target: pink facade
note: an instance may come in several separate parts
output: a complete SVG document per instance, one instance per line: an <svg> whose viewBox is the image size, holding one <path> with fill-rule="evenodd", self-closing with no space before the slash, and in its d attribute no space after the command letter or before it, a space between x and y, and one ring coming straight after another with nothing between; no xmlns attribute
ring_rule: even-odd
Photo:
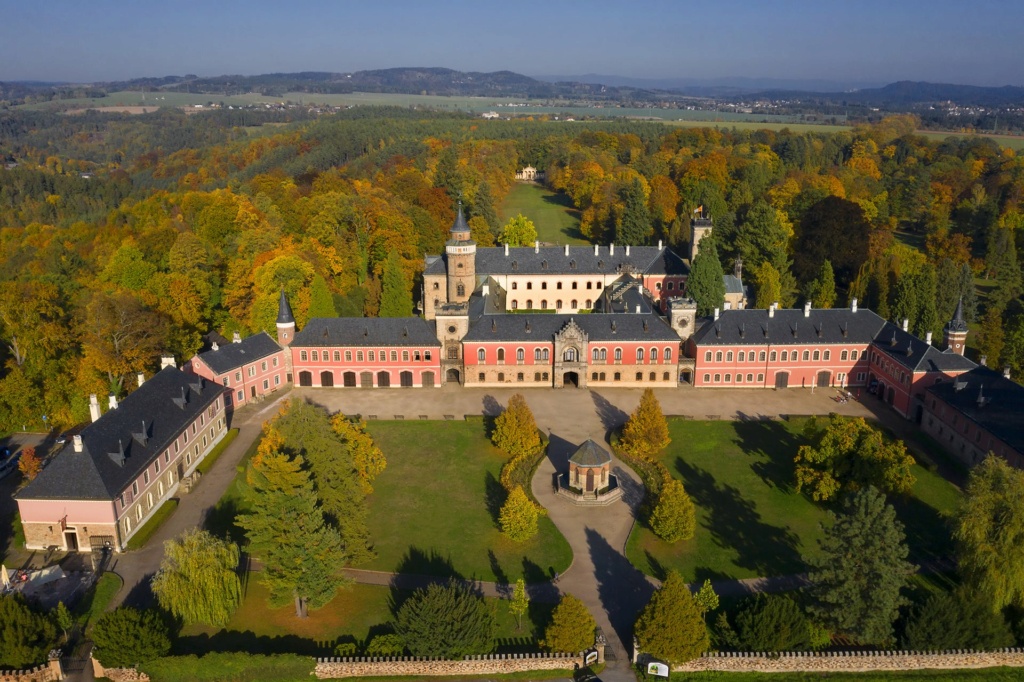
<svg viewBox="0 0 1024 682"><path fill-rule="evenodd" d="M684 292L685 284L687 277L682 275L645 274L641 276L641 281L646 291L651 295L655 302L664 308L664 301L670 298L682 296Z"/></svg>
<svg viewBox="0 0 1024 682"><path fill-rule="evenodd" d="M768 345L728 345L698 346L694 343L690 348L695 360L694 385L702 387L766 387L770 388L826 386L835 387L866 387L868 380L867 346L862 344Z"/></svg>
<svg viewBox="0 0 1024 682"><path fill-rule="evenodd" d="M229 409L238 408L257 398L261 398L279 389L287 384L286 368L284 364L285 350L274 355L226 372L218 373L213 370L197 356L186 367L196 374L230 389L225 394L225 401Z"/></svg>
<svg viewBox="0 0 1024 682"><path fill-rule="evenodd" d="M325 348L289 347L296 384L300 386L325 387L430 387L440 385L440 347L403 347L399 348L346 346Z"/></svg>

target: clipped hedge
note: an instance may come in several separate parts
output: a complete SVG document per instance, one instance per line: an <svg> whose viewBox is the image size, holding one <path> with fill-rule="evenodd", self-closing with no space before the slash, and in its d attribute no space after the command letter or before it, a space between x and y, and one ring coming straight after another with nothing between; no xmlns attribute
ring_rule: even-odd
<svg viewBox="0 0 1024 682"><path fill-rule="evenodd" d="M528 455L510 459L504 464L500 473L500 482L507 491L511 491L517 486L521 486L528 496L535 504L539 504L532 492L531 483L536 471L546 455L548 443L548 436L543 432L538 430L541 440L541 444L535 452Z"/></svg>
<svg viewBox="0 0 1024 682"><path fill-rule="evenodd" d="M293 654L257 655L239 652L212 653L199 657L192 655L163 657L144 664L139 668L153 680L163 682L248 682L255 679L264 682L294 682L298 680L310 679L316 664L313 658Z"/></svg>
<svg viewBox="0 0 1024 682"><path fill-rule="evenodd" d="M197 466L197 471L204 475L209 472L220 456L239 434L239 429L232 427L224 436L221 440L206 456Z"/></svg>

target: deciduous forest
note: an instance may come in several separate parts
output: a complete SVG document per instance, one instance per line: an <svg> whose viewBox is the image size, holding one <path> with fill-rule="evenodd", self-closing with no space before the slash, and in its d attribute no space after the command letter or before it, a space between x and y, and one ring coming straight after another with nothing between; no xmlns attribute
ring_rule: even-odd
<svg viewBox="0 0 1024 682"><path fill-rule="evenodd" d="M156 371L161 353L173 353L181 364L201 348L206 333L273 331L279 290L287 291L300 328L311 316L380 314L388 262L401 267L409 302L417 302L424 253L440 253L460 199L478 243L492 243L501 233L497 210L514 183L514 170L528 163L547 171L548 189L567 195L580 213L582 235L596 243L655 243L662 239L685 254L690 214L699 206L714 218L716 249L727 273L739 256L759 303L846 305L853 296L888 319L908 319L913 332L939 334L961 297L972 329L971 352L987 355L988 364L1024 371L1022 279L1017 253L1024 239L1024 159L986 139L915 137L915 119L897 116L847 132L825 134L669 127L639 122L486 121L457 114L365 107L316 118L293 112L221 111L190 114L168 109L145 115L8 113L0 114L0 336L3 340L0 428L9 429L70 425L88 419L88 394L125 393L135 388L134 373Z"/></svg>

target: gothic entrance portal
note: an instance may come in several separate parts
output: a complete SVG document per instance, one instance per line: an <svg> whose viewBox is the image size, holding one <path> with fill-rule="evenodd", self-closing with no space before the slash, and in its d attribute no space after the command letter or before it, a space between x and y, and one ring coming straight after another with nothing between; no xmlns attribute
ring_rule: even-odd
<svg viewBox="0 0 1024 682"><path fill-rule="evenodd" d="M566 372L563 376L563 386L570 387L579 388L579 376L577 372Z"/></svg>

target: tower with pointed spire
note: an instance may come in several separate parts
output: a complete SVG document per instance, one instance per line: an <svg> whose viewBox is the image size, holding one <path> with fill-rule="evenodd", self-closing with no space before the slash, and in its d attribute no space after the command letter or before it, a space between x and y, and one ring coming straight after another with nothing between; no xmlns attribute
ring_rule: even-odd
<svg viewBox="0 0 1024 682"><path fill-rule="evenodd" d="M296 329L296 323L286 295L282 287L279 302L279 309L276 323L278 338L278 343L283 347L289 346L294 336Z"/></svg>
<svg viewBox="0 0 1024 682"><path fill-rule="evenodd" d="M458 213L450 232L450 238L446 243L447 275L447 303L462 303L467 301L475 288L476 284L475 270L476 250L476 244L471 238L471 233L464 216L461 200L458 206Z"/></svg>
<svg viewBox="0 0 1024 682"><path fill-rule="evenodd" d="M962 297L958 302L952 319L944 326L944 340L945 350L964 355L966 346L966 340L968 332L967 324L963 314Z"/></svg>

